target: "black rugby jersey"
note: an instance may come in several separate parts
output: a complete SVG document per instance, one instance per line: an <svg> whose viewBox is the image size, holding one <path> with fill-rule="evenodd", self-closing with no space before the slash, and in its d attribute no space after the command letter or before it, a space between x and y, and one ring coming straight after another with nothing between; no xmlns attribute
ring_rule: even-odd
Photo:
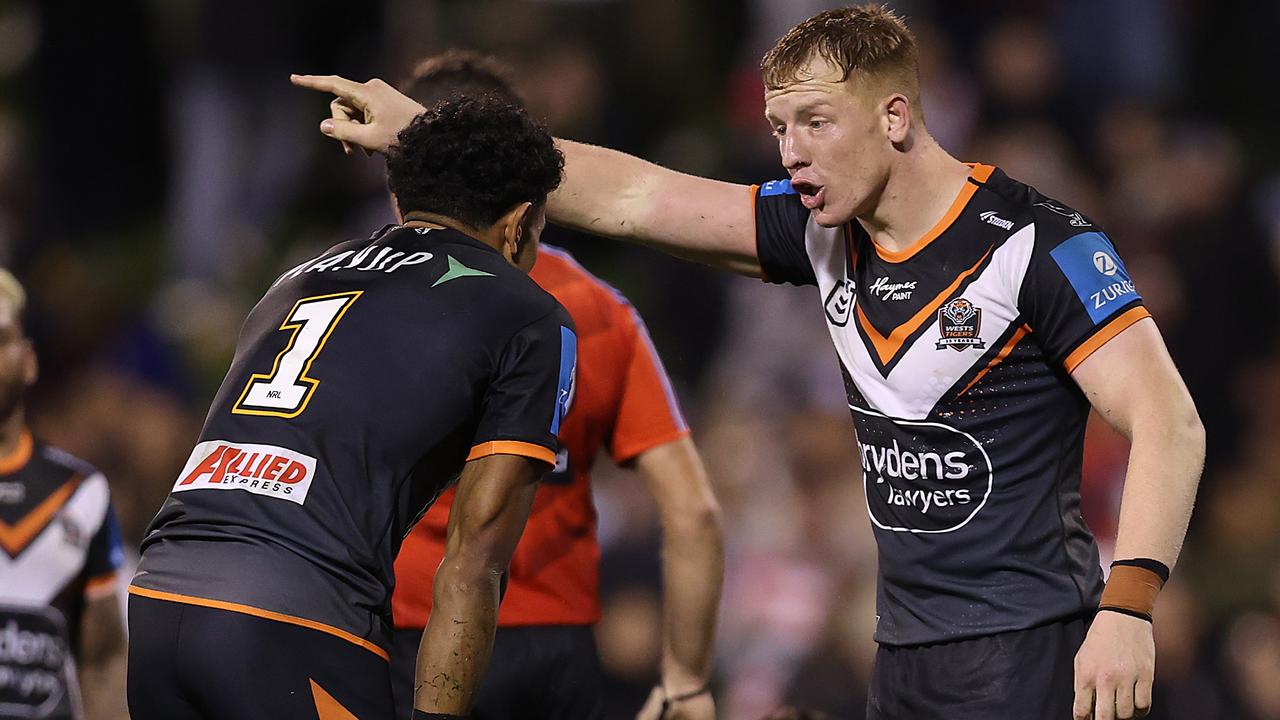
<svg viewBox="0 0 1280 720"><path fill-rule="evenodd" d="M975 165L965 187L939 225L909 248L896 254L877 247L858 223L825 229L813 221L786 180L755 188L758 253L767 281L816 286L843 371L860 453L866 499L879 550L877 642L893 645L925 644L1022 629L1096 608L1103 582L1095 542L1079 511L1079 487L1088 402L1068 374L1079 362L1125 328L1148 315L1111 241L1090 219L989 166Z"/></svg>
<svg viewBox="0 0 1280 720"><path fill-rule="evenodd" d="M281 276L247 317L230 370L215 398L196 447L142 543L142 557L131 593L229 609L307 625L344 637L384 656L389 627L394 561L402 539L436 496L456 479L466 461L495 453L524 455L554 465L558 429L571 394L577 343L570 317L556 301L495 250L457 231L392 226L368 239L343 243Z"/></svg>
<svg viewBox="0 0 1280 720"><path fill-rule="evenodd" d="M82 616L87 600L111 597L116 591L116 572L124 561L120 535L105 477L90 465L57 448L35 440L25 431L13 455L0 459L0 718L38 718L64 720L82 717L74 660L79 648Z"/></svg>

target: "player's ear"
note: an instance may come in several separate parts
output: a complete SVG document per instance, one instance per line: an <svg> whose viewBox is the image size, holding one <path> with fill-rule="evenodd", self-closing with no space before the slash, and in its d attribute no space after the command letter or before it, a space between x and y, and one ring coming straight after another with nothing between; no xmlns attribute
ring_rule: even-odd
<svg viewBox="0 0 1280 720"><path fill-rule="evenodd" d="M911 124L911 104L907 97L899 93L894 93L884 100L882 115L885 131L890 142L896 146L902 145L907 139Z"/></svg>
<svg viewBox="0 0 1280 720"><path fill-rule="evenodd" d="M33 343L29 340L24 341L23 358L23 378L27 387L34 386L38 378L38 362Z"/></svg>
<svg viewBox="0 0 1280 720"><path fill-rule="evenodd" d="M502 232L503 254L514 264L519 265L519 261L525 242L530 236L527 220L531 217L533 206L531 202L522 202L515 206L504 215L499 221Z"/></svg>

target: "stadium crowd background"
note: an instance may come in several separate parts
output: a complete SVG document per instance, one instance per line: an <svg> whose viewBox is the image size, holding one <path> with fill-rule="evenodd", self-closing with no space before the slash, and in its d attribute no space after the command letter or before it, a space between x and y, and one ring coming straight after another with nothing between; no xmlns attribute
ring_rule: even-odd
<svg viewBox="0 0 1280 720"><path fill-rule="evenodd" d="M180 0L95 3L0 0L0 260L26 283L31 297L29 323L43 366L29 421L39 434L100 466L110 477L127 542L134 547L190 450L248 309L279 270L344 238L370 233L390 218L378 159L347 158L315 129L324 103L287 83L290 71L401 78L412 60L454 45L492 51L512 63L531 106L559 135L614 146L683 170L751 183L785 176L763 118L758 57L791 24L833 4L808 0L628 0L494 1ZM1197 401L1208 432L1208 463L1186 550L1156 610L1157 686L1153 719L1280 719L1280 151L1277 135L1280 4L1242 0L1104 0L928 2L893 2L921 40L926 122L943 146L963 159L990 162L1097 218L1116 240ZM715 681L723 718L752 719L783 703L859 718L872 651L875 552L855 465L857 454L834 354L809 289L775 288L671 260L652 252L551 230L546 234L628 295L644 315L676 383L724 507L729 556ZM604 553L605 619L598 628L613 717L631 717L656 677L659 567L656 516L637 478L602 467L597 492ZM1087 519L1108 548L1125 467L1126 442L1097 422L1090 429L1084 480Z"/></svg>

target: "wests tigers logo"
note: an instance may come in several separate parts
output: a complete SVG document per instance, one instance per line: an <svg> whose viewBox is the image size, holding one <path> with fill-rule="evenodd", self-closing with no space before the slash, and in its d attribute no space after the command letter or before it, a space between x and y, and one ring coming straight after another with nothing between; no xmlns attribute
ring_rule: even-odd
<svg viewBox="0 0 1280 720"><path fill-rule="evenodd" d="M941 307L938 314L940 337L936 345L937 351L948 347L958 352L971 348L984 349L986 344L979 337L982 311L963 297L953 299Z"/></svg>

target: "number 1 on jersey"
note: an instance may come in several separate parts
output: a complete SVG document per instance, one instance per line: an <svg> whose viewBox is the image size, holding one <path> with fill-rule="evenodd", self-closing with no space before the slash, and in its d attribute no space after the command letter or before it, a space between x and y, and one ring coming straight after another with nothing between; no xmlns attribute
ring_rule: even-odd
<svg viewBox="0 0 1280 720"><path fill-rule="evenodd" d="M254 373L231 412L237 414L259 415L293 418L302 413L319 383L317 379L308 377L307 373L330 335L347 310L363 292L356 291L299 299L287 316L279 330L293 330L289 342L277 357L269 374Z"/></svg>

